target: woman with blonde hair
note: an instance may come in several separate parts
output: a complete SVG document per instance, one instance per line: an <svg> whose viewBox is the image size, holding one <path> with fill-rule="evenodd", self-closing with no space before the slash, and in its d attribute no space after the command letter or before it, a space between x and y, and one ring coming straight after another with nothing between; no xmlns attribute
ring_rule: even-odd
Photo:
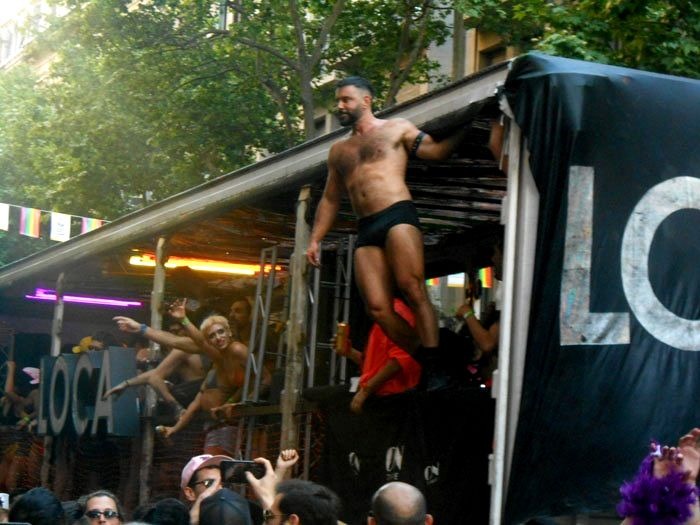
<svg viewBox="0 0 700 525"><path fill-rule="evenodd" d="M132 319L124 317L114 317L121 331L138 332L156 342L178 348L189 353L203 353L211 359L212 367L205 378L198 394L173 427L161 427L161 432L166 438L186 427L198 411L205 411L211 416L211 410L222 405L239 401L242 396L248 350L244 344L233 340L231 329L228 321L225 317L218 315L209 316L201 324L199 329L188 320L185 307L186 299L173 302L169 314L186 328L187 337L177 336L167 332L142 325ZM210 454L230 454L235 427L227 426L217 426L213 418L206 424L207 435L205 442L204 452ZM270 382L270 373L263 369L262 383L267 386Z"/></svg>

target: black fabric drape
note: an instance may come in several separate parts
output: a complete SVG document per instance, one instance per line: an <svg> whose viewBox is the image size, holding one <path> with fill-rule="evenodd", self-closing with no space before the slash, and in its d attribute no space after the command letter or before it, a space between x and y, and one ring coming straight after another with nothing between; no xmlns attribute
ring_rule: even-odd
<svg viewBox="0 0 700 525"><path fill-rule="evenodd" d="M644 252L622 263L623 238L639 202L656 185L683 177L700 178L700 82L615 67L532 54L516 59L505 86L505 93L530 150L530 164L540 197L532 302L522 400L504 520L512 524L533 517L612 509L618 498L618 486L634 474L651 437L673 444L685 431L700 424L700 407L695 400L700 390L700 353L695 349L683 350L665 343L636 316L630 304L639 300L637 289L625 293L622 274L644 260ZM628 314L629 339L621 344L596 344L582 336L578 343L562 345L560 329L563 314L580 290L561 289L567 227L568 193L572 165L592 168L594 175L590 256L590 312ZM659 302L680 319L700 320L700 244L696 233L700 227L700 210L691 204L670 214L656 229L648 256L648 279ZM685 187L692 203L696 193L691 179ZM667 323L668 330L677 330L680 323Z"/></svg>

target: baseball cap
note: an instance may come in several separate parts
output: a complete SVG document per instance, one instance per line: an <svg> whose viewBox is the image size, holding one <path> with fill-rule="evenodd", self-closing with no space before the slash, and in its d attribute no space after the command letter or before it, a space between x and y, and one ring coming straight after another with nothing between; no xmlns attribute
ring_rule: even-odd
<svg viewBox="0 0 700 525"><path fill-rule="evenodd" d="M184 490L189 484L194 473L202 468L216 466L216 467L220 466L221 462L225 460L232 460L232 458L224 455L216 455L204 454L202 455L196 456L190 459L183 469L181 477L181 489Z"/></svg>
<svg viewBox="0 0 700 525"><path fill-rule="evenodd" d="M214 494L202 500L200 506L199 525L252 525L252 521L248 501L239 494L228 489L222 488Z"/></svg>

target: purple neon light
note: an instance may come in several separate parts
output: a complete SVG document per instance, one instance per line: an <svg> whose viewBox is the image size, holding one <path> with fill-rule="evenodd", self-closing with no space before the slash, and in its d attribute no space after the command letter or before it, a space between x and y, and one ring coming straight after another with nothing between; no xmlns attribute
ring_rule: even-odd
<svg viewBox="0 0 700 525"><path fill-rule="evenodd" d="M141 307L143 302L120 298L83 296L69 295L63 295L64 302L103 306L122 307ZM50 290L37 288L34 295L25 295L26 298L35 300L56 301L56 294L54 290Z"/></svg>

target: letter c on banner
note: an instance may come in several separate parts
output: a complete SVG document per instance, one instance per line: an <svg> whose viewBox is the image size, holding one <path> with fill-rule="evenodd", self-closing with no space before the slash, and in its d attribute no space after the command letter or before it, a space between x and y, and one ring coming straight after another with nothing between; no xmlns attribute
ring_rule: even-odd
<svg viewBox="0 0 700 525"><path fill-rule="evenodd" d="M664 181L650 189L635 207L626 226L622 242L621 259L621 268L623 288L631 309L638 320L650 334L667 345L683 350L700 351L700 320L690 320L679 317L663 305L656 296L650 283L648 263L651 246L655 233L660 225L670 214L683 209L700 209L700 179L683 176Z"/></svg>

